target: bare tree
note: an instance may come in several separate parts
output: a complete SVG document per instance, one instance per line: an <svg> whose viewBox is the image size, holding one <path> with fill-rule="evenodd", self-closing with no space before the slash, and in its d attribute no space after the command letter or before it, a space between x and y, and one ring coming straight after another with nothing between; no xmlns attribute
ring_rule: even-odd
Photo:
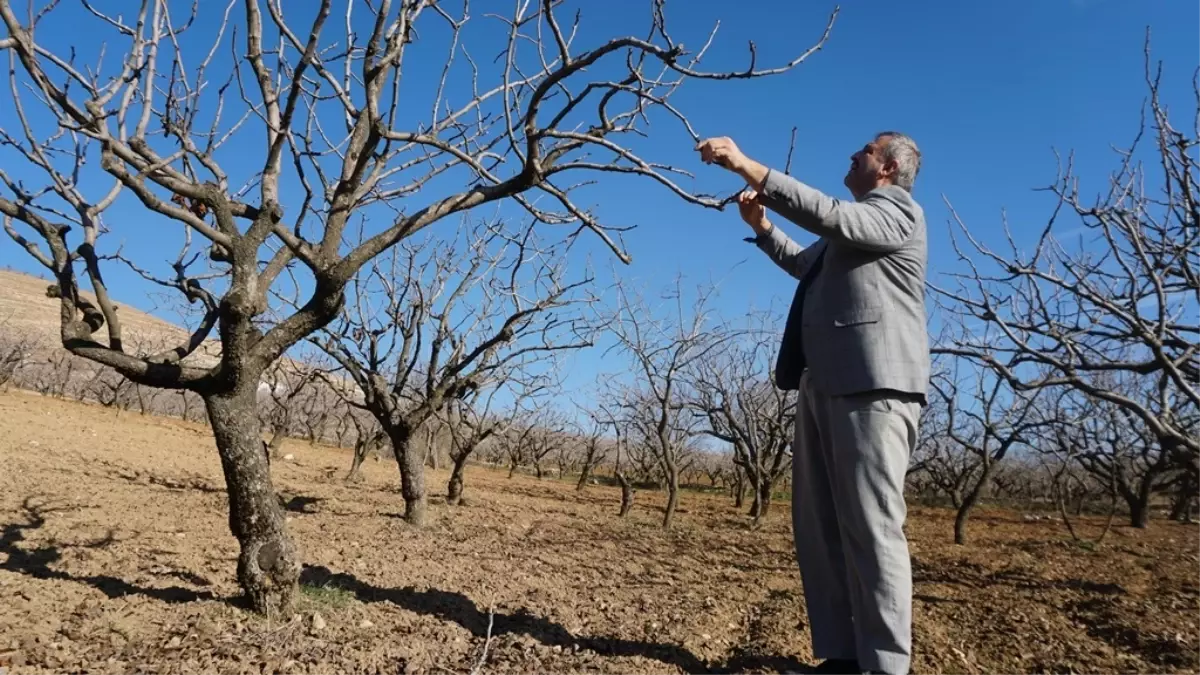
<svg viewBox="0 0 1200 675"><path fill-rule="evenodd" d="M482 223L464 229L453 243L405 243L369 266L351 285L351 299L344 314L317 343L343 367L364 394L360 405L376 417L391 443L400 470L406 520L416 526L425 523L427 498L424 483L425 454L413 446L414 434L451 401L505 381L517 366L551 353L582 348L590 344L586 326L575 306L588 301L580 292L591 280L566 281L562 256L554 247L540 248L532 227L510 232L501 224Z"/></svg>
<svg viewBox="0 0 1200 675"><path fill-rule="evenodd" d="M194 2L186 17L162 0L140 0L130 22L83 2L83 9L69 14L55 1L21 19L11 0L0 0L1 47L10 53L10 96L4 104L17 129L0 133L5 167L21 165L17 177L0 174L9 196L0 200L7 233L54 276L64 347L146 386L193 390L203 397L228 485L231 529L241 544L237 576L253 607L271 614L291 605L301 564L275 497L255 413L255 393L264 370L294 345L337 318L346 286L359 270L389 248L454 213L510 199L543 223L578 225L628 260L619 233L579 203L571 176L620 173L653 181L692 204L717 208L729 200L691 194L673 180L678 170L639 155L624 139L644 132L651 112L676 121L693 143L698 138L670 97L686 80L754 78L786 72L822 46L834 19L814 46L781 67L745 66L718 73L697 70L706 47L688 55L667 29L661 2L650 3L648 30L581 48L575 26L564 31L556 2L518 3L510 16L483 15L502 50L495 74L481 72L466 46L464 27L479 22L462 7L420 0L369 3L320 1L307 11L276 1L245 0L242 11ZM174 349L150 355L129 349L102 270L118 260L200 307L191 335ZM144 231L165 232L169 222L181 227L179 254L160 275L141 262L101 250L104 234L121 228L104 217L121 195L141 205ZM446 41L438 86L425 101L401 88L406 52L420 34L423 51L437 35ZM82 67L85 55L57 51L37 36L64 32L94 34L101 54ZM188 359L215 330L221 346L215 365ZM378 227L356 239L348 229L352 217L369 213ZM300 300L280 307L274 295L298 295ZM208 260L193 250L193 237L203 240ZM94 295L84 296L79 276L89 283Z"/></svg>
<svg viewBox="0 0 1200 675"><path fill-rule="evenodd" d="M582 464L583 455L586 450L586 444L572 424L567 424L569 431L563 435L562 441L553 448L554 469L558 478L563 478L577 473Z"/></svg>
<svg viewBox="0 0 1200 675"><path fill-rule="evenodd" d="M519 368L514 368L506 372L502 369L495 370L491 379L494 384L483 389L476 388L463 397L449 401L445 408L446 425L449 432L449 453L452 469L447 488L447 504L458 505L462 503L466 465L473 453L482 446L491 445L499 454L497 459L503 459L504 445L498 442L517 418L517 411L525 408L550 390L556 370L551 368L538 371L538 359L530 358ZM497 411L496 407L501 400L507 400L511 412Z"/></svg>
<svg viewBox="0 0 1200 675"><path fill-rule="evenodd" d="M1119 151L1119 163L1105 191L1092 200L1082 193L1070 160L1047 191L1058 199L1053 214L1030 249L1024 252L1005 225L1009 251L999 253L971 234L956 213L953 222L969 244L970 254L954 243L967 272L953 276L956 285L933 288L950 320L979 330L964 331L957 340L939 346L936 351L982 363L1020 392L1067 387L1123 412L1119 417L1129 429L1144 429L1145 438L1134 443L1150 456L1161 457L1195 477L1200 469L1200 429L1195 422L1200 401L1200 327L1195 314L1200 297L1200 168L1193 155L1200 132L1200 114L1190 135L1173 127L1159 97L1162 68L1153 64L1146 39L1146 83L1149 93L1140 127L1130 147ZM1087 461L1104 475L1122 463L1109 464L1107 451ZM1145 167L1140 160L1148 136L1157 166ZM1198 109L1200 113L1200 80L1193 80ZM1070 230L1063 231L1064 215L1074 216ZM1159 445L1153 453L1143 445L1143 440Z"/></svg>
<svg viewBox="0 0 1200 675"><path fill-rule="evenodd" d="M315 367L307 366L296 360L290 359L281 359L273 364L264 372L263 379L268 399L260 406L262 421L271 434L267 449L270 456L275 457L287 437L294 434L301 418L307 414L297 403L297 399L308 392L321 371Z"/></svg>
<svg viewBox="0 0 1200 675"><path fill-rule="evenodd" d="M203 401L196 393L188 390L182 390L178 392L180 401L179 414L180 418L186 421L195 422L203 422L205 419L203 412Z"/></svg>
<svg viewBox="0 0 1200 675"><path fill-rule="evenodd" d="M18 372L32 357L36 350L36 341L26 336L19 336L4 326L0 326L0 389L5 388L17 376Z"/></svg>
<svg viewBox="0 0 1200 675"><path fill-rule="evenodd" d="M76 369L81 360L65 350L59 349L52 349L43 363L38 365L32 379L34 388L38 393L59 398L64 398L70 393L72 384L76 375Z"/></svg>
<svg viewBox="0 0 1200 675"><path fill-rule="evenodd" d="M498 393L502 391L500 387L493 387L481 393L477 391L470 396L450 401L446 408L450 438L451 475L447 487L447 505L458 505L462 503L465 467L473 453L480 447L499 434L503 434L512 418L506 415L493 412L492 407Z"/></svg>
<svg viewBox="0 0 1200 675"><path fill-rule="evenodd" d="M693 440L699 431L696 417L686 408L690 393L687 374L694 365L705 358L720 344L707 315L712 289L700 289L691 304L686 300L681 280L677 279L673 288L667 293L665 307L653 307L642 298L629 293L623 284L617 283L617 310L606 324L633 363L634 381L622 404L630 418L629 439L632 444L640 444L651 451L666 482L668 497L662 526L669 529L678 502L681 473L687 468Z"/></svg>
<svg viewBox="0 0 1200 675"><path fill-rule="evenodd" d="M528 419L532 414L529 410L515 409L510 414L510 418L505 432L498 440L509 469L507 476L511 480L520 468L530 463L528 455L532 442L531 436L536 432L536 425Z"/></svg>
<svg viewBox="0 0 1200 675"><path fill-rule="evenodd" d="M570 441L566 436L567 422L565 416L559 411L546 404L532 409L517 409L513 411L506 430L498 440L505 450L509 465L508 477L512 478L518 469L524 466L531 466L538 480L544 479L546 459Z"/></svg>
<svg viewBox="0 0 1200 675"><path fill-rule="evenodd" d="M1035 447L1043 471L1049 478L1049 496L1071 538L1079 542L1085 541L1070 513L1069 504L1075 501L1075 516L1081 515L1086 501L1100 494L1108 495L1108 518L1100 533L1090 544L1100 544L1110 530L1117 511L1118 495L1117 472L1108 471L1103 482L1098 480L1099 472L1082 470L1081 455L1101 452L1090 443L1100 436L1095 431L1106 423L1097 416L1111 411L1098 401L1076 391L1068 391L1047 402L1035 413L1050 422L1038 430L1038 438Z"/></svg>
<svg viewBox="0 0 1200 675"><path fill-rule="evenodd" d="M528 446L525 455L529 463L533 465L536 479L543 480L545 472L544 465L548 457L558 452L561 448L570 444L566 431L568 426L566 418L558 411L548 407L543 407L526 422L533 426L533 431L525 436Z"/></svg>
<svg viewBox="0 0 1200 675"><path fill-rule="evenodd" d="M1166 492L1188 471L1180 471L1172 456L1165 452L1162 446L1137 416L1127 409L1104 400L1075 396L1070 406L1064 406L1063 423L1054 425L1049 441L1060 456L1071 458L1095 478L1100 485L1111 486L1111 492L1123 499L1127 507L1132 528L1145 528L1149 523L1151 498ZM1138 393L1119 383L1106 386L1112 391L1118 391L1132 398L1139 397ZM1136 379L1126 377L1127 384L1136 384Z"/></svg>
<svg viewBox="0 0 1200 675"><path fill-rule="evenodd" d="M298 419L303 430L303 435L311 445L332 439L338 413L345 400L338 391L342 384L325 378L312 381L303 388L295 401L299 411ZM317 365L318 358L314 355L306 359L305 368L315 368L324 372L331 369L327 366Z"/></svg>
<svg viewBox="0 0 1200 675"><path fill-rule="evenodd" d="M1091 487L1075 472L1071 470L1075 463L1070 455L1062 456L1056 454L1056 461L1045 465L1050 475L1050 483L1051 497L1062 521L1072 539L1079 542L1085 541L1080 534L1080 530L1072 518L1068 510L1068 502L1073 492L1080 495L1080 503ZM1093 545L1100 544L1110 531L1115 517L1118 498L1115 482L1110 482L1108 493L1110 497L1108 517L1099 535L1088 542ZM1054 425L1055 430L1068 425ZM1078 516L1081 509L1077 509L1076 514Z"/></svg>
<svg viewBox="0 0 1200 675"><path fill-rule="evenodd" d="M135 398L135 382L114 371L96 367L86 389L85 396L94 400L107 408L114 408L118 410L130 408Z"/></svg>
<svg viewBox="0 0 1200 675"><path fill-rule="evenodd" d="M604 425L593 419L586 425L582 423L577 424L575 435L582 444L582 454L579 465L579 477L576 484L576 490L581 491L585 490L592 476L593 471L606 460L609 448L604 439Z"/></svg>
<svg viewBox="0 0 1200 675"><path fill-rule="evenodd" d="M628 515L632 508L634 496L633 486L622 467L622 450L628 446L628 430L630 425L616 389L609 383L600 388L589 414L593 421L600 427L611 427L614 434L614 449L615 453L613 474L621 489L621 499L617 516L622 518Z"/></svg>
<svg viewBox="0 0 1200 675"><path fill-rule="evenodd" d="M948 373L942 372L933 377L931 383L936 396L942 400L948 413L944 430L948 443L942 447L949 459L930 463L935 480L944 481L943 488L950 495L957 511L954 526L954 540L956 544L965 544L967 539L966 526L971 512L989 487L997 468L1012 449L1019 446L1032 447L1037 430L1045 426L1056 424L1055 420L1034 414L1039 396L1037 392L1031 394L1012 390L1004 379L981 367L973 367L968 361L965 375L957 368Z"/></svg>
<svg viewBox="0 0 1200 675"><path fill-rule="evenodd" d="M353 482L361 479L361 468L368 455L372 453L378 454L387 443L387 436L374 417L366 413L356 414L358 411L351 409L346 416L355 427L356 433L351 468L344 480L348 482Z"/></svg>
<svg viewBox="0 0 1200 675"><path fill-rule="evenodd" d="M752 324L747 330L727 331L719 347L694 362L690 372L691 388L694 393L689 405L705 420L704 433L731 445L733 462L741 472L753 496L750 514L756 521L767 513L773 489L778 479L790 469L797 397L793 393L777 389L773 380L774 332L761 316L751 316Z"/></svg>

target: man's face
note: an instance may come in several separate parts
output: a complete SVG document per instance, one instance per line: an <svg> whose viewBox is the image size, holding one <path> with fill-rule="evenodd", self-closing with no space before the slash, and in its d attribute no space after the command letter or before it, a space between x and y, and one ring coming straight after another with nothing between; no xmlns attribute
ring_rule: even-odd
<svg viewBox="0 0 1200 675"><path fill-rule="evenodd" d="M850 157L851 162L850 167L844 179L844 184L856 198L861 198L874 189L882 185L890 183L894 168L892 164L885 165L883 159L883 150L889 140L889 137L881 137L868 143Z"/></svg>

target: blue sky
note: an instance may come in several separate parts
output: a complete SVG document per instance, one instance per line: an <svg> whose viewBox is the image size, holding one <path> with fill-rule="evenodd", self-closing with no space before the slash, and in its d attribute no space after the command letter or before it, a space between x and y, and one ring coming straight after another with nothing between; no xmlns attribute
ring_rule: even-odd
<svg viewBox="0 0 1200 675"><path fill-rule="evenodd" d="M1018 237L1039 231L1053 203L1033 190L1054 180L1054 150L1074 151L1085 194L1101 190L1115 158L1109 147L1132 139L1145 90L1142 78L1144 30L1152 28L1154 57L1166 61L1165 95L1181 123L1189 124L1195 108L1190 79L1197 65L1198 4L1194 1L1026 0L1010 3L932 1L906 4L860 0L845 3L827 46L789 74L752 82L689 83L674 98L701 135L731 135L753 158L781 167L792 127L798 127L792 174L816 187L846 198L841 182L850 154L876 131L897 128L916 138L925 158L914 195L925 206L930 232L931 279L953 268L943 194L985 240L997 241L1000 210L1005 208ZM626 239L634 263L614 266L621 276L653 296L680 274L697 282L722 279L718 311L730 317L772 303L783 313L794 283L741 238L748 232L734 211L719 213L688 205L646 181L605 181L603 176L587 200L608 223L638 226ZM760 63L784 62L813 43L822 31L832 2L752 1L735 10L730 2L678 0L667 5L672 37L696 48L717 19L722 25L705 64L714 69L745 67L747 39L755 39ZM155 265L173 256L174 239L149 223L134 200L124 196L109 220L115 231L108 244ZM699 163L685 134L658 122L641 148L656 160L673 162L697 173L684 187L727 193L739 188L736 177ZM578 44L586 48L605 35L645 31L645 4L623 1L580 4L585 27ZM129 273L112 272L110 291L125 303L154 311L146 284ZM591 382L598 372L622 368L613 354L603 359L598 349L576 359L570 381L575 385ZM38 272L36 264L6 238L0 241L0 265ZM613 259L592 242L577 250L577 261L608 268ZM433 86L437 70L410 73L414 89ZM91 39L76 31L46 39L84 46ZM13 129L10 107L0 104L0 125ZM64 6L62 20L73 21L75 9ZM812 238L785 225L802 243ZM422 100L416 119L429 109ZM455 224L441 223L449 235Z"/></svg>

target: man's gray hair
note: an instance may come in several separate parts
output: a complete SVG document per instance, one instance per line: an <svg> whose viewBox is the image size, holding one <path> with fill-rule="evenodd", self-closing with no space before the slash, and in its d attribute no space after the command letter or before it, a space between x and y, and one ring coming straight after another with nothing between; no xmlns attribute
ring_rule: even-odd
<svg viewBox="0 0 1200 675"><path fill-rule="evenodd" d="M876 134L876 140L889 139L883 148L883 162L896 161L897 167L894 183L907 191L911 192L921 165L921 153L915 141L910 137L902 133L894 131L886 131Z"/></svg>

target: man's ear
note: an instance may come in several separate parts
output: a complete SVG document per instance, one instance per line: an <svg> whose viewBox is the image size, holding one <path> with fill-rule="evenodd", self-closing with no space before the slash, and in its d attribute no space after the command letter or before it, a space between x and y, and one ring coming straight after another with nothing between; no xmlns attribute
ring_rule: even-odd
<svg viewBox="0 0 1200 675"><path fill-rule="evenodd" d="M896 176L898 171L898 162L894 160L889 160L880 167L879 176L894 182Z"/></svg>

